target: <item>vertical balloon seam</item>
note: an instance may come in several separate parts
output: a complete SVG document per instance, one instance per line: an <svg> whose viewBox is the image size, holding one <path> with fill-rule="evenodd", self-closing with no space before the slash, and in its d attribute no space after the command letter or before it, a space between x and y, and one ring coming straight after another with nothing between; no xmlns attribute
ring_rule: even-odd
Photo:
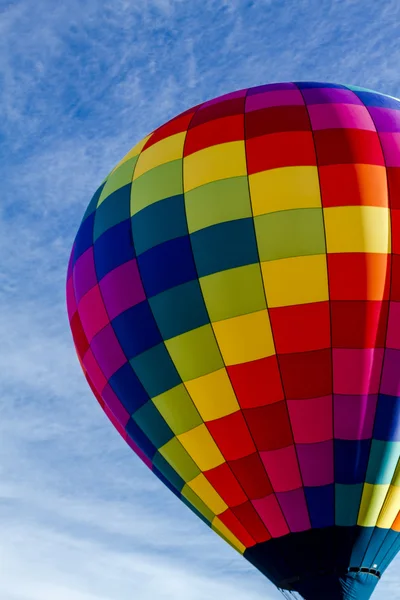
<svg viewBox="0 0 400 600"><path fill-rule="evenodd" d="M326 229L325 214L323 203L319 161L317 147L311 118L307 102L301 87L295 83L295 85L302 97L307 114L310 127L315 155L317 171L319 193L321 205L321 209L323 220L323 227L325 247L325 258L327 281L328 290L329 312L330 347L331 375L331 401L332 423L332 445L333 449L332 453L333 467L333 522L335 528L336 526L335 512L336 510L336 492L335 469L335 442L334 395L334 374L333 351L332 328L332 309L330 287L330 279L328 261L328 250ZM336 528L334 534L335 564L337 559L337 551Z"/></svg>
<svg viewBox="0 0 400 600"><path fill-rule="evenodd" d="M390 255L388 253L388 258L390 257L389 288L388 297L388 309L385 332L382 364L378 392L378 399L381 391L386 351L388 330L389 328L389 320L392 291L392 278L393 256L393 237L391 192L388 179L387 167L388 167L385 153L380 133L373 115L363 100L356 94L368 112L374 125L379 142L385 166L385 175L387 194L388 208L388 212L390 223ZM374 420L372 432L370 451L367 466L367 470L371 455L372 443L375 427L376 414L378 409L378 401L375 410ZM371 564L374 564L376 558L380 550L383 546L391 528L389 528L382 543L378 548ZM390 489L390 484L385 497L383 501L374 527L376 527ZM364 560L373 536L372 534L364 553L363 560ZM359 514L361 509L361 499L360 501ZM357 520L358 522L359 513Z"/></svg>

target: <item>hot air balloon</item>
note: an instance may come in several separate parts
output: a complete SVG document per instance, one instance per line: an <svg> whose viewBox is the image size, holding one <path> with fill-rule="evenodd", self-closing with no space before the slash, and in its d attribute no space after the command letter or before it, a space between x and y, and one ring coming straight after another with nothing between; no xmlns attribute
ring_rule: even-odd
<svg viewBox="0 0 400 600"><path fill-rule="evenodd" d="M305 82L273 84L237 91L200 104L164 124L135 146L110 173L91 199L74 242L67 277L67 305L73 337L82 369L96 398L119 433L160 480L188 507L286 594L296 594L308 600L367 600L400 547L400 100L367 89L326 83Z"/></svg>

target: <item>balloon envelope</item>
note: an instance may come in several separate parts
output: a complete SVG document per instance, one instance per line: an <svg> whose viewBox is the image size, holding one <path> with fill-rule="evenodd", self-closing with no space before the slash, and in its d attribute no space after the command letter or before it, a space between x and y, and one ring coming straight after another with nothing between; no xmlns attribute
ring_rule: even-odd
<svg viewBox="0 0 400 600"><path fill-rule="evenodd" d="M400 101L385 95L355 87L313 82L274 84L235 92L192 108L154 131L128 153L98 188L84 216L73 247L67 278L68 309L75 345L85 376L103 409L129 445L174 494L281 589L297 591L306 599L367 599L400 546Z"/></svg>

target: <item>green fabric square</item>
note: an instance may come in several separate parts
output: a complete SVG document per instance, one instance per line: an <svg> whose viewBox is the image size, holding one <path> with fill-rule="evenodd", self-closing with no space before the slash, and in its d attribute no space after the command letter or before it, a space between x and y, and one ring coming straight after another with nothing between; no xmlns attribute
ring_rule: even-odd
<svg viewBox="0 0 400 600"><path fill-rule="evenodd" d="M106 231L112 227L130 218L130 191L131 185L129 184L120 188L108 196L97 209L95 214L93 239L95 241Z"/></svg>
<svg viewBox="0 0 400 600"><path fill-rule="evenodd" d="M210 522L214 519L215 515L206 505L195 493L189 486L185 485L181 492L182 496L188 500L203 516L206 520Z"/></svg>
<svg viewBox="0 0 400 600"><path fill-rule="evenodd" d="M141 383L150 397L155 397L180 384L181 380L164 344L160 344L132 359L130 363Z"/></svg>
<svg viewBox="0 0 400 600"><path fill-rule="evenodd" d="M287 210L261 215L254 218L260 261L267 261L300 256L324 254L326 250L323 215L322 208L305 208L301 209Z"/></svg>
<svg viewBox="0 0 400 600"><path fill-rule="evenodd" d="M335 524L339 526L353 526L357 524L358 515L363 488L363 484L354 484L350 485L340 484L335 484Z"/></svg>
<svg viewBox="0 0 400 600"><path fill-rule="evenodd" d="M206 305L210 318L213 322L246 314L262 310L266 308L265 296L262 278L259 263L255 264L219 272L209 275L200 279L200 283Z"/></svg>
<svg viewBox="0 0 400 600"><path fill-rule="evenodd" d="M132 182L131 195L131 217L148 206L160 200L178 195L183 194L182 167L182 159L178 159L159 166L152 169L140 176Z"/></svg>
<svg viewBox="0 0 400 600"><path fill-rule="evenodd" d="M198 412L185 387L182 384L165 393L153 398L153 402L175 435L184 433L198 426L203 422Z"/></svg>
<svg viewBox="0 0 400 600"><path fill-rule="evenodd" d="M157 452L152 460L153 465L168 481L175 489L179 492L184 488L185 482L176 472L159 452Z"/></svg>
<svg viewBox="0 0 400 600"><path fill-rule="evenodd" d="M382 441L373 439L372 441L365 483L374 484L387 485L391 483L400 455L400 442Z"/></svg>
<svg viewBox="0 0 400 600"><path fill-rule="evenodd" d="M159 449L160 454L164 457L171 466L179 475L183 479L187 482L192 480L200 474L200 469L193 460L176 437Z"/></svg>
<svg viewBox="0 0 400 600"><path fill-rule="evenodd" d="M161 447L174 437L174 434L164 419L155 406L152 401L149 401L135 412L132 416L133 419L144 433L157 448Z"/></svg>
<svg viewBox="0 0 400 600"><path fill-rule="evenodd" d="M135 166L139 156L135 156L125 162L108 176L99 198L98 206L112 193L118 189L122 187L131 183L132 181Z"/></svg>
<svg viewBox="0 0 400 600"><path fill-rule="evenodd" d="M179 374L183 381L188 381L202 376L224 367L223 361L211 325L206 325L189 332L165 341L167 348Z"/></svg>
<svg viewBox="0 0 400 600"><path fill-rule="evenodd" d="M209 183L185 193L185 200L186 210L189 232L193 232L206 227L219 223L232 220L241 219L252 216L247 176L221 180Z"/></svg>

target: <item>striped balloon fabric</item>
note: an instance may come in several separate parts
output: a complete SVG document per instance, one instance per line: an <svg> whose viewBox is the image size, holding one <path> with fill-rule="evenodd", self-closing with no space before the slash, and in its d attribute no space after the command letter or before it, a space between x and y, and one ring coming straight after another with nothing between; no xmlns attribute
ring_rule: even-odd
<svg viewBox="0 0 400 600"><path fill-rule="evenodd" d="M400 102L391 97L357 87L319 83L282 83L241 90L201 104L166 123L135 146L105 179L88 206L73 246L67 281L68 311L76 349L87 380L104 411L125 440L163 483L200 517L280 588L299 591L306 598L369 598L379 578L400 547Z"/></svg>

